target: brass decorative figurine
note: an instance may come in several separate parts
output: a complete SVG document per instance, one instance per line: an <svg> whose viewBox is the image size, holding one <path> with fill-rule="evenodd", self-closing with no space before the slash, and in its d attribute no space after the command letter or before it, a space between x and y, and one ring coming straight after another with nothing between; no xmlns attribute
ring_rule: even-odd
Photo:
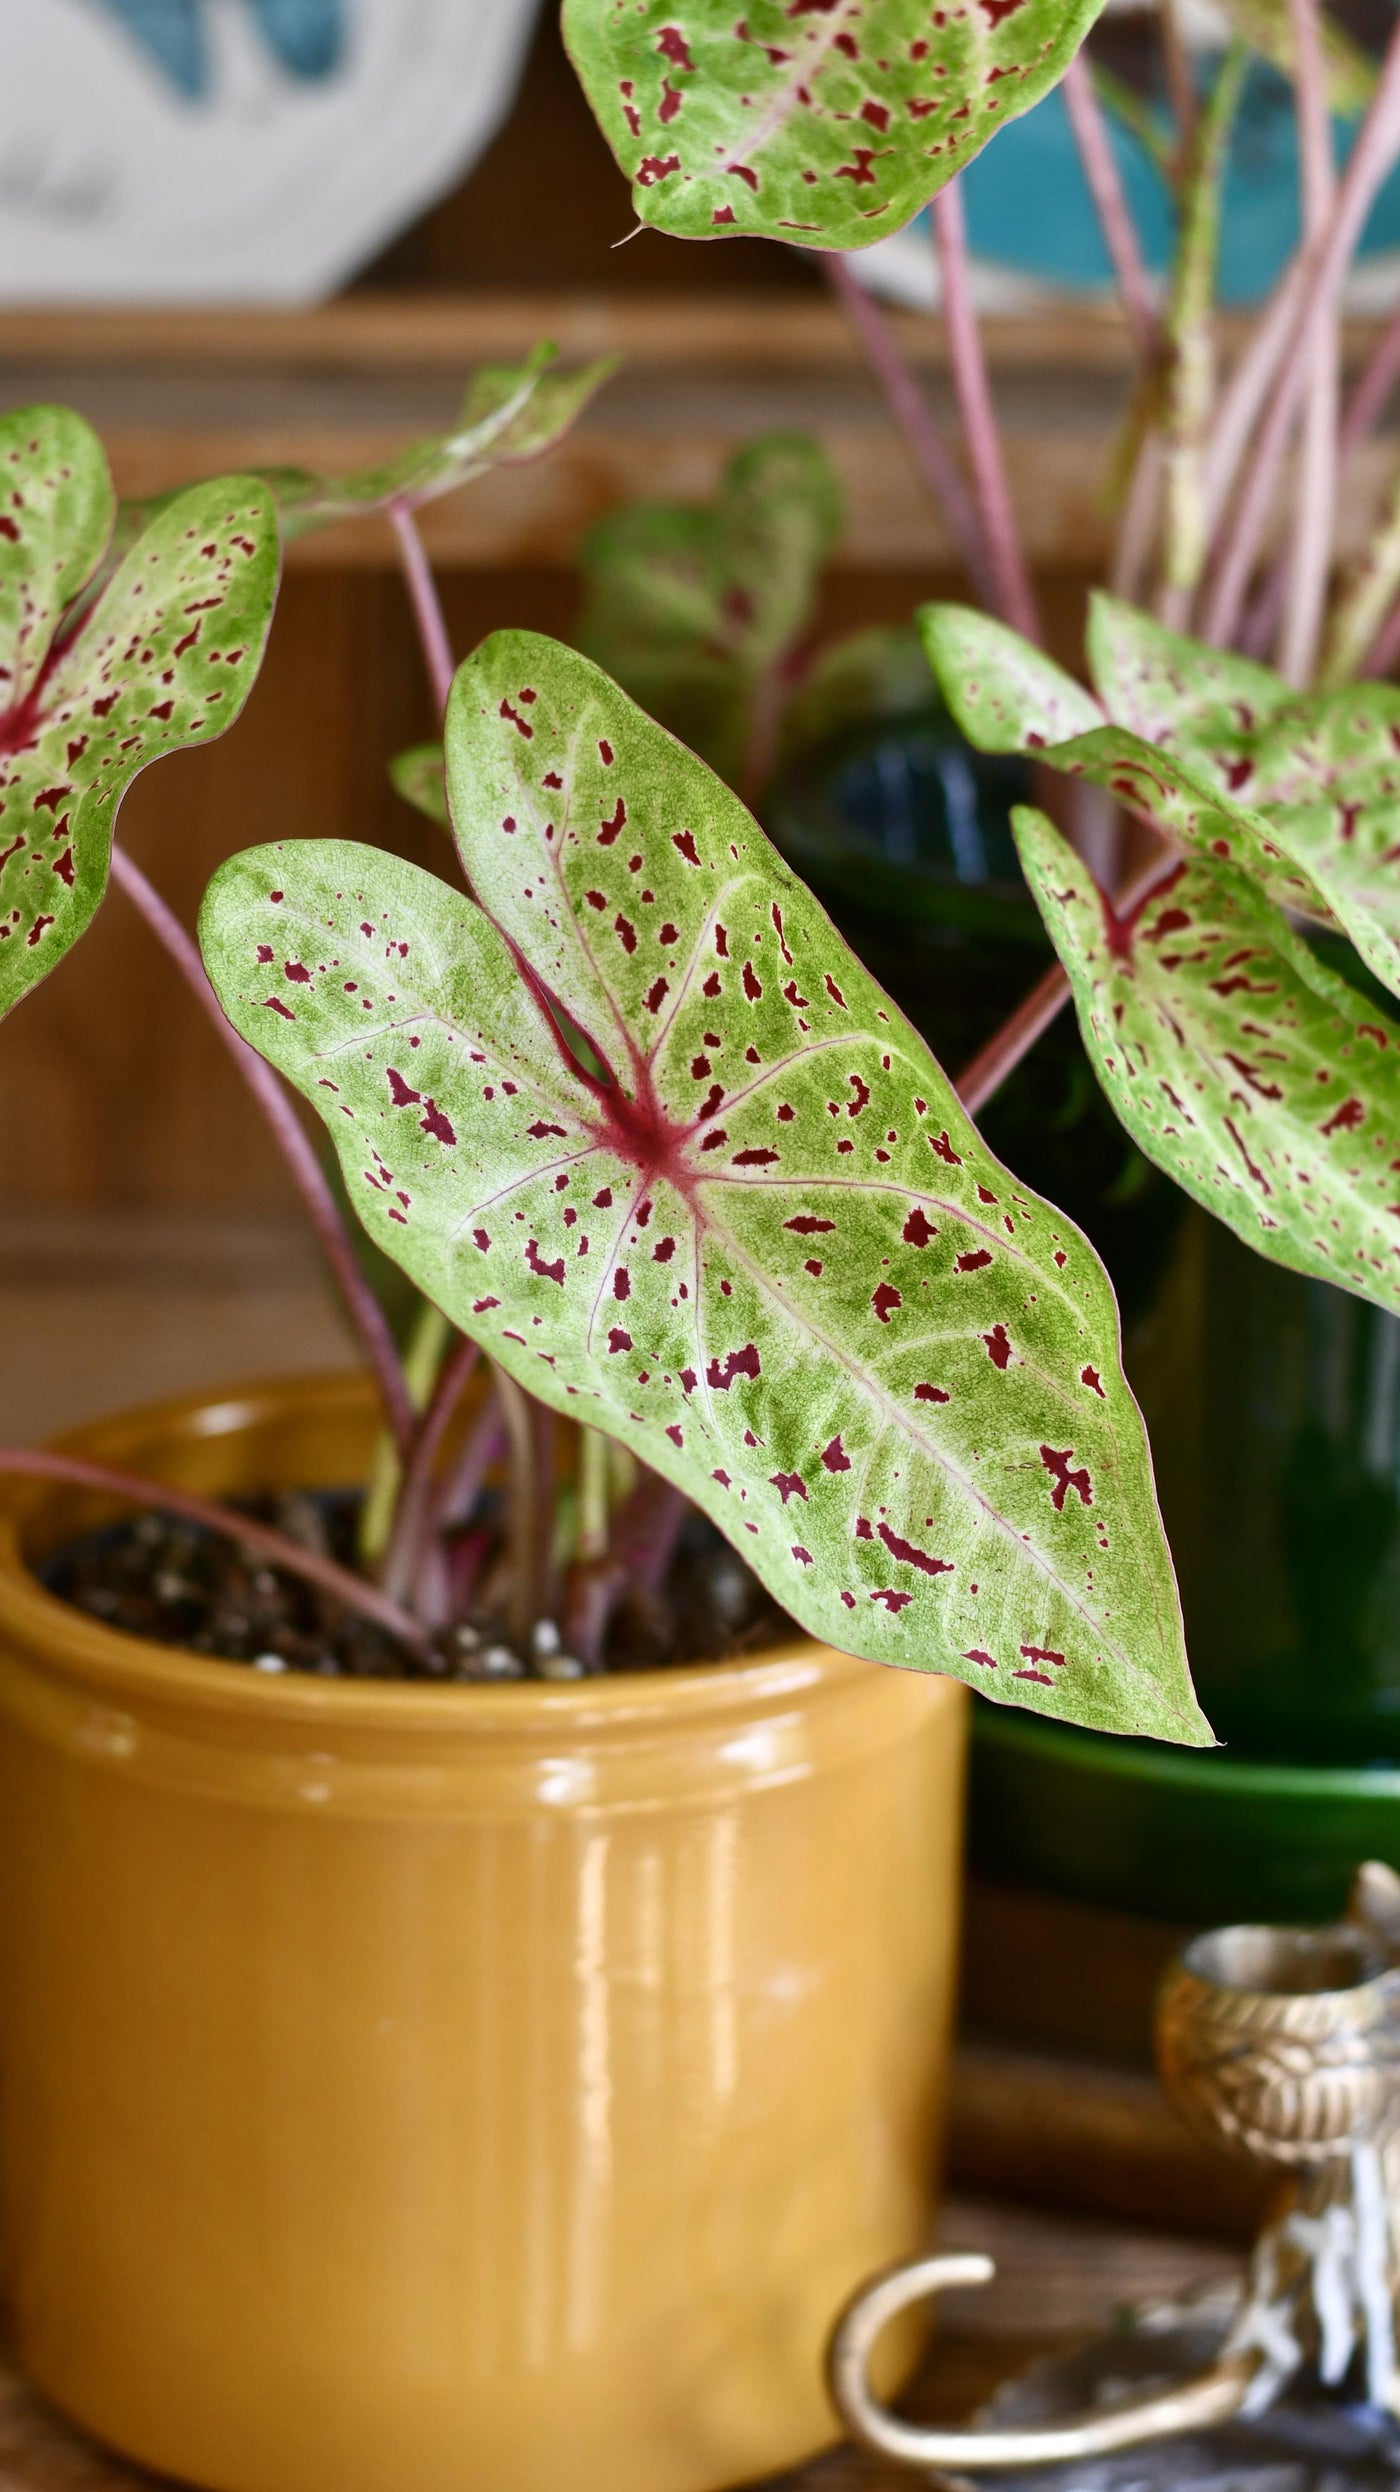
<svg viewBox="0 0 1400 2492"><path fill-rule="evenodd" d="M1240 1926L1211 1931L1190 1944L1164 1977L1154 2022L1159 2075L1172 2102L1197 2130L1279 2170L1282 2186L1233 2307L1139 2313L1139 2393L1126 2384L1117 2340L1088 2382L1092 2404L1046 2414L1041 2395L1002 2391L984 2428L936 2429L899 2418L873 2395L867 2369L875 2341L896 2313L945 2289L989 2280L993 2262L978 2255L936 2255L900 2266L863 2288L839 2320L829 2353L832 2396L852 2433L887 2456L925 2470L1011 2473L1104 2458L1171 2435L1196 2435L1266 2416L1280 2433L1298 2397L1314 2399L1298 2445L1322 2451L1334 2406L1342 2436L1318 2475L1289 2473L1288 2483L1400 2482L1400 2301L1400 1877L1374 1862L1358 1871L1345 1920L1317 1930ZM1178 2344L1215 2336L1212 2358L1178 2374L1155 2351L1175 2331ZM1338 2451L1363 2461L1356 2477L1330 2462ZM1096 2469L1073 2482L1106 2487L1117 2478ZM1227 2477L1231 2485L1252 2481L1248 2467ZM1175 2470L1160 2481L1197 2480Z"/></svg>

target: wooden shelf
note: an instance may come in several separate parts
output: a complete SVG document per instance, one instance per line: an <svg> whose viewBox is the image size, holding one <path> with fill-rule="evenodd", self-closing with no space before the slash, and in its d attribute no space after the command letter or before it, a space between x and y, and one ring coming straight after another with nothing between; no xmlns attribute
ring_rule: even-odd
<svg viewBox="0 0 1400 2492"><path fill-rule="evenodd" d="M389 457L417 432L450 422L463 373L478 362L509 359L548 336L571 358L616 353L622 368L557 451L533 466L504 470L427 511L424 532L436 562L451 569L567 565L584 530L605 511L634 496L704 496L733 448L756 431L799 424L818 433L842 475L848 514L837 565L924 575L953 558L950 542L897 440L844 322L831 304L797 293L688 298L486 293L460 296L353 295L313 312L24 312L0 324L0 398L12 405L56 396L81 408L105 435L121 491L144 496L199 475L274 463L337 470ZM1130 344L1116 315L1090 308L1064 315L987 323L1014 497L1031 559L1043 567L1094 568L1109 553L1112 453L1132 385ZM297 567L380 569L395 559L388 528L373 522L314 535L291 550ZM1375 441L1351 464L1342 529L1343 554L1358 550L1372 527L1389 464L1388 445ZM893 321L940 414L952 414L941 323L898 313ZM1356 329L1348 349L1359 354L1369 333Z"/></svg>

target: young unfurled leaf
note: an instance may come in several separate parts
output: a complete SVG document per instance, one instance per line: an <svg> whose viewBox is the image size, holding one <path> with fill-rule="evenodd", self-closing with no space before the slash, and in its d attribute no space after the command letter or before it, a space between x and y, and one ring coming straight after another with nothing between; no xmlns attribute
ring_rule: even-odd
<svg viewBox="0 0 1400 2492"><path fill-rule="evenodd" d="M161 754L212 738L234 722L256 675L276 593L278 554L275 513L266 488L250 477L220 478L173 498L133 543L95 601L83 595L101 563L115 508L101 444L85 423L65 411L39 406L0 421L0 1016L45 975L86 929L105 888L114 818L122 795L138 772Z"/></svg>
<svg viewBox="0 0 1400 2492"><path fill-rule="evenodd" d="M860 1655L959 1674L995 1698L1102 1728L1202 1742L1141 1422L1120 1369L1116 1310L1105 1273L1082 1235L992 1158L927 1051L726 788L590 663L539 635L500 632L458 673L447 717L448 781L457 838L480 907L391 855L325 840L258 849L221 868L204 903L204 956L229 1017L320 1109L369 1230L460 1327L542 1400L614 1435L703 1506L800 1622Z"/></svg>
<svg viewBox="0 0 1400 2492"><path fill-rule="evenodd" d="M1090 624L1089 651L1096 681L1112 714L1147 736L1161 739L1239 815L1245 813L1308 880L1318 899L1311 904L1271 876L1275 898L1342 923L1373 971L1390 990L1400 992L1400 687L1369 682L1302 696L1269 670L1171 633L1116 601L1097 599Z"/></svg>
<svg viewBox="0 0 1400 2492"><path fill-rule="evenodd" d="M276 496L285 536L295 538L317 528L399 504L415 508L457 489L497 466L531 460L549 450L570 427L585 404L615 369L616 357L605 357L573 370L553 370L555 348L542 343L519 366L485 367L472 376L455 426L413 444L392 461L336 478L293 469L268 470L265 478Z"/></svg>
<svg viewBox="0 0 1400 2492"><path fill-rule="evenodd" d="M707 239L745 233L839 250L860 247L899 230L1003 125L1027 110L1059 80L1097 14L1102 0L868 0L757 0L738 15L728 0L564 0L564 38L593 110L633 191L633 205L643 222L674 234Z"/></svg>
<svg viewBox="0 0 1400 2492"><path fill-rule="evenodd" d="M444 829L450 828L445 780L443 747L440 741L429 741L407 749L393 759L390 765L390 777L396 792L418 811Z"/></svg>
<svg viewBox="0 0 1400 2492"><path fill-rule="evenodd" d="M1127 923L1118 920L1072 849L1042 814L1020 807L1013 816L1022 862L1072 986L1082 1033L1104 1089L1139 1147L1195 1198L1270 1259L1357 1292L1400 1313L1400 1027L1326 969L1249 879L1228 866L1181 862Z"/></svg>
<svg viewBox="0 0 1400 2492"><path fill-rule="evenodd" d="M819 445L802 434L774 434L751 441L731 461L711 504L637 503L609 515L587 538L579 554L586 588L578 645L734 786L746 778L757 739L770 757L785 664L810 626L817 583L840 531L840 484Z"/></svg>
<svg viewBox="0 0 1400 2492"><path fill-rule="evenodd" d="M1098 702L1018 635L972 609L938 604L920 612L926 652L955 720L973 743L986 752L1023 752L1068 775L1082 776L1107 790L1131 813L1169 839L1249 872L1277 902L1330 924L1334 914L1313 876L1296 860L1281 824L1233 796L1229 777L1208 769L1203 753L1177 736L1157 743L1135 728L1107 719ZM1159 688L1162 706L1171 699L1171 678Z"/></svg>

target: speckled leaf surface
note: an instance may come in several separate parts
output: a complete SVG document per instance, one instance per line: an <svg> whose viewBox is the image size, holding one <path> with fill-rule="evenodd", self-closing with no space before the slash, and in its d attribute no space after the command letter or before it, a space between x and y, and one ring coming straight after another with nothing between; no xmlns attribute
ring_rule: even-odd
<svg viewBox="0 0 1400 2492"><path fill-rule="evenodd" d="M28 413L37 471L10 462L3 513L17 534L0 527L0 657L22 689L0 714L0 1016L46 975L88 925L105 889L114 819L121 796L139 771L162 754L212 738L235 720L256 675L276 593L278 553L275 513L267 490L250 477L220 479L174 498L138 539L77 623L55 637L64 608L71 608L102 556L113 508L100 444L69 416L49 430L48 409ZM73 479L53 485L52 470L73 462ZM16 419L6 429L13 448Z"/></svg>
<svg viewBox="0 0 1400 2492"><path fill-rule="evenodd" d="M1100 0L819 0L758 0L741 12L719 0L564 0L564 38L595 115L632 187L635 211L646 224L696 239L755 233L830 249L858 248L899 230L1005 124L1031 107L1060 78L1098 12Z"/></svg>
<svg viewBox="0 0 1400 2492"><path fill-rule="evenodd" d="M574 369L554 370L555 348L543 343L518 366L485 367L472 376L455 426L413 443L395 459L336 478L293 469L265 470L265 478L276 497L285 535L290 538L397 504L419 508L503 465L525 462L546 453L567 432L584 406L616 368L616 357L605 357Z"/></svg>
<svg viewBox="0 0 1400 2492"><path fill-rule="evenodd" d="M98 564L112 529L115 503L105 455L98 437L79 415L59 406L38 406L15 411L0 419L0 715L13 716L32 692L62 616Z"/></svg>
<svg viewBox="0 0 1400 2492"><path fill-rule="evenodd" d="M1090 694L1012 631L970 608L939 604L922 609L920 620L927 655L954 717L971 742L986 752L1022 752L1065 774L1085 777L1114 795L1127 810L1168 839L1249 873L1280 904L1330 924L1334 913L1313 875L1299 863L1278 821L1235 797L1227 773L1216 774L1196 744L1159 743L1135 727L1116 723ZM1171 682L1165 675L1158 690L1163 710L1170 700ZM1212 690L1211 718L1221 716Z"/></svg>
<svg viewBox="0 0 1400 2492"><path fill-rule="evenodd" d="M1170 630L1150 615L1099 590L1091 595L1085 645L1090 674L1106 715L1156 744L1212 724L1257 725L1296 696L1280 676L1262 664Z"/></svg>
<svg viewBox="0 0 1400 2492"><path fill-rule="evenodd" d="M1116 1311L1107 1277L1082 1235L991 1157L932 1058L721 782L582 657L534 634L498 633L458 674L447 717L448 784L462 859L482 907L390 855L326 841L255 850L220 869L204 905L204 954L229 1017L321 1110L369 1230L448 1314L539 1397L624 1441L710 1513L798 1620L853 1652L904 1666L952 1671L1000 1701L1107 1729L1207 1741L1187 1678L1175 1586L1155 1504L1144 1430L1120 1368ZM564 1030L584 1035L603 1076L590 1076Z"/></svg>
<svg viewBox="0 0 1400 2492"><path fill-rule="evenodd" d="M1022 863L1070 981L1086 1046L1115 1109L1143 1152L1253 1247L1275 1261L1400 1309L1400 1028L1322 966L1276 907L1234 868L1185 860L1129 922L1117 921L1073 850L1042 814L1019 807L1013 817Z"/></svg>
<svg viewBox="0 0 1400 2492"><path fill-rule="evenodd" d="M585 592L577 636L579 646L733 785L741 779L762 713L780 700L780 673L810 626L820 575L839 535L843 510L839 482L819 444L801 433L765 435L745 445L730 462L710 504L636 503L611 514L590 532L579 553Z"/></svg>
<svg viewBox="0 0 1400 2492"><path fill-rule="evenodd" d="M1103 598L1092 614L1088 646L1096 680L1111 713L1150 737L1165 736L1196 774L1245 807L1312 884L1324 909L1343 925L1381 982L1400 993L1400 687L1367 682L1320 694L1300 695L1270 670L1207 649Z"/></svg>

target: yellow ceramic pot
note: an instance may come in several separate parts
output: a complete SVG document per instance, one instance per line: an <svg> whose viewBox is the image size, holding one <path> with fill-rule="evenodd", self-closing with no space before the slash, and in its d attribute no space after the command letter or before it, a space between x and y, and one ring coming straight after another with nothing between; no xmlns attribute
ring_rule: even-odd
<svg viewBox="0 0 1400 2492"><path fill-rule="evenodd" d="M833 2437L819 2363L832 2313L862 2276L919 2246L929 2228L957 1909L963 1691L797 1641L752 1661L567 1686L464 1689L269 1678L114 1634L47 1595L26 1561L103 1514L98 1500L49 1488L14 1492L0 1510L0 2107L7 2262L22 2355L37 2383L91 2431L157 2470L226 2492L703 2492L787 2465ZM223 1495L362 1476L374 1415L359 1383L336 1379L141 1412L71 1439L93 1456Z"/></svg>

